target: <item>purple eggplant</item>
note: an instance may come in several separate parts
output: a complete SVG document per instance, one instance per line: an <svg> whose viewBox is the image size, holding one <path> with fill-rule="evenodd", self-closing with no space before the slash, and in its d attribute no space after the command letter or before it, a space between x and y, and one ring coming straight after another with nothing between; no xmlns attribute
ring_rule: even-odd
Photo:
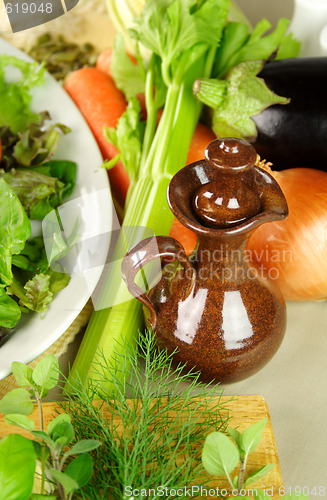
<svg viewBox="0 0 327 500"><path fill-rule="evenodd" d="M277 94L291 99L290 103L285 105L274 105L266 109L259 115L253 117L258 129L258 135L253 144L261 158L273 163L273 169L278 170L294 167L304 167L320 169L327 171L327 57L285 59L267 63L258 76L264 79L268 87Z"/></svg>

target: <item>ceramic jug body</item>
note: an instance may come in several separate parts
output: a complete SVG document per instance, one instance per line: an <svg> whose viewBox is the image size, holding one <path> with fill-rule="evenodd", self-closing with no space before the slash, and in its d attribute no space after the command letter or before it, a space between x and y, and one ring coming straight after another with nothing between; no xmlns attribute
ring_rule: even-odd
<svg viewBox="0 0 327 500"><path fill-rule="evenodd" d="M247 240L258 225L267 221L284 219L288 213L286 201L278 185L270 175L253 165L257 156L252 147L243 141L230 139L212 142L206 150L207 160L189 165L177 173L171 181L168 192L168 202L175 216L198 235L198 246L189 259L180 244L171 238L162 236L151 238L140 243L127 254L123 262L122 272L129 289L144 305L147 324L155 330L159 346L173 352L175 361L201 372L202 381L234 382L248 377L263 367L277 351L283 339L286 323L286 309L284 300L274 280L252 267L246 248ZM135 284L135 275L146 263L160 256L164 263L160 280L146 295ZM225 165L220 165L222 154Z"/></svg>

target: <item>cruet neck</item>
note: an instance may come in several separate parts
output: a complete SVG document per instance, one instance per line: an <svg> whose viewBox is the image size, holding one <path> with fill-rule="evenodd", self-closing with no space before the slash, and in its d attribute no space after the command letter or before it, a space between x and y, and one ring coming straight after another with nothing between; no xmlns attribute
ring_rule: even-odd
<svg viewBox="0 0 327 500"><path fill-rule="evenodd" d="M213 141L206 148L204 160L190 164L182 169L172 178L168 190L168 202L173 213L182 224L198 234L201 240L206 237L211 241L216 240L225 240L234 245L240 245L243 239L247 238L255 228L265 222L284 219L289 215L286 200L278 184L272 176L255 164L257 157L254 147L245 141L234 138L226 138Z"/></svg>

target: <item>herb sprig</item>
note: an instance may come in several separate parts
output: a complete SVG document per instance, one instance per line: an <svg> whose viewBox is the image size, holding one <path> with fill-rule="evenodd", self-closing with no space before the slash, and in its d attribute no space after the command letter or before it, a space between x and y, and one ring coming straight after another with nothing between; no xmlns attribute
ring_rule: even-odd
<svg viewBox="0 0 327 500"><path fill-rule="evenodd" d="M255 483L265 476L274 466L273 464L267 464L261 467L250 474L246 474L246 469L248 456L255 451L262 438L263 432L267 423L266 418L246 428L241 432L234 428L229 428L227 432L230 437L218 430L207 435L202 451L202 462L205 469L209 474L215 475L226 478L231 488L228 498L232 498L236 500L240 500L246 496L249 497L250 491L245 489L251 484ZM271 498L267 491L272 489L264 490L260 488L252 488L251 493L256 500L266 500ZM303 500L308 497L303 493L294 492L281 497L284 500L294 500L298 499ZM239 465L239 473L235 474L235 470ZM233 471L235 475L233 479L230 476Z"/></svg>
<svg viewBox="0 0 327 500"><path fill-rule="evenodd" d="M31 433L35 440L31 440L18 434L11 434L0 440L0 490L2 499L11 500L34 500L44 498L52 499L71 500L75 491L85 485L92 475L93 467L92 457L87 453L97 448L101 445L100 440L82 440L72 445L75 435L70 416L65 413L61 413L50 422L46 431L44 420L42 400L58 383L59 377L59 368L58 361L52 353L42 359L33 370L31 367L19 362L12 363L12 370L17 383L20 387L9 392L0 400L0 412L4 413L6 423L11 424ZM32 493L38 464L40 464L40 484L39 493ZM28 416L33 412L35 402L39 411L39 429L35 429L34 420ZM77 455L76 459L70 460L73 455Z"/></svg>
<svg viewBox="0 0 327 500"><path fill-rule="evenodd" d="M95 460L95 476L83 489L84 497L90 500L102 498L123 499L128 487L135 486L144 489L155 489L159 486L176 489L187 484L207 484L210 480L203 475L200 449L208 432L213 430L225 431L228 421L228 412L220 398L223 391L216 386L202 385L199 381L199 373L184 373L184 365L173 366L173 356L165 350L156 350L154 335L148 331L141 335L137 345L132 349L125 345L117 349L117 365L110 364L100 352L97 357L94 376L87 386L75 379L70 381L69 400L60 404L72 417L76 435L80 439L100 439L102 443ZM109 392L106 383L102 383L104 375L111 377L115 392ZM101 403L93 403L101 397ZM106 419L102 413L105 409Z"/></svg>

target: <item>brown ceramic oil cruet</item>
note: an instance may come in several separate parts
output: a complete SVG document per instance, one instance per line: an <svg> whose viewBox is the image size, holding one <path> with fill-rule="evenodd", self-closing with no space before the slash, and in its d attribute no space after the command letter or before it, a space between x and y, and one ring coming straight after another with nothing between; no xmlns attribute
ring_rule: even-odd
<svg viewBox="0 0 327 500"><path fill-rule="evenodd" d="M155 330L159 346L175 352L174 357L176 361L201 371L202 380L228 382L238 381L252 375L266 364L276 352L283 339L286 323L286 309L284 300L272 276L267 276L259 269L254 269L251 265L246 243L253 230L263 223L286 218L288 213L285 197L273 177L256 165L256 151L249 143L238 139L228 138L214 141L207 146L204 160L190 164L179 171L171 180L168 191L168 203L173 213L182 224L196 233L198 238L197 248L189 258L180 244L172 238L164 236L149 238L140 242L123 258L122 273L130 292L144 304L147 323ZM135 284L135 276L145 264L160 256L164 264L159 282L146 294Z"/></svg>

